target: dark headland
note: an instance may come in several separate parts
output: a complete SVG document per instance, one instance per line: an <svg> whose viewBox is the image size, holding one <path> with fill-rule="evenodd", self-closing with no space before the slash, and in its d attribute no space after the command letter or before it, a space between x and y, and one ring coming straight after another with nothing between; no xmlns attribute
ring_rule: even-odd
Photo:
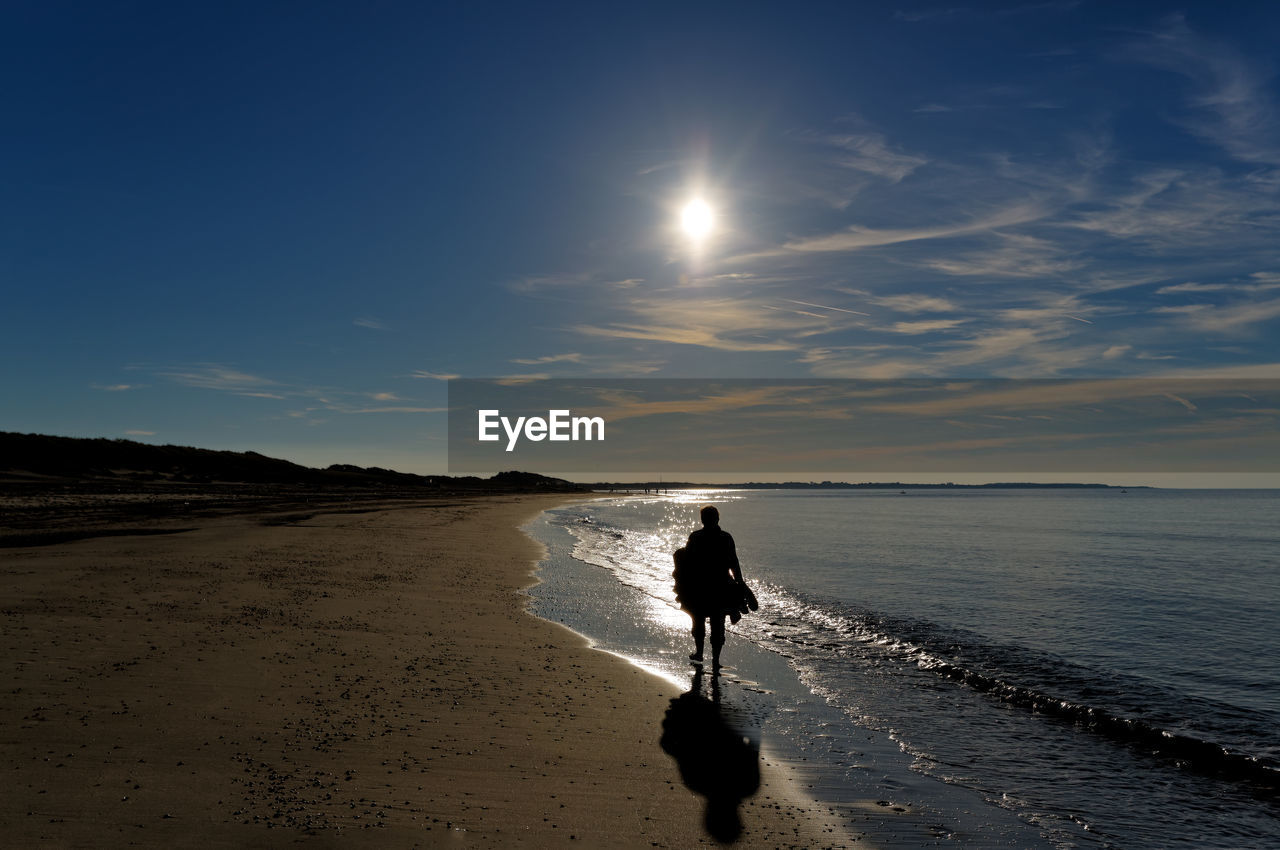
<svg viewBox="0 0 1280 850"><path fill-rule="evenodd" d="M128 524L128 534L159 533L173 524L202 517L295 510L375 510L382 504L483 497L488 495L573 494L587 489L569 481L526 472L506 471L487 478L468 476L421 475L339 463L320 470L253 452L220 451L183 446L146 444L123 439L77 438L0 431L0 547L49 544L91 536L121 533L120 523Z"/></svg>
<svg viewBox="0 0 1280 850"><path fill-rule="evenodd" d="M145 444L124 439L76 438L0 431L0 481L6 487L76 481L86 484L165 483L174 485L265 484L340 490L362 489L448 491L570 492L583 488L566 480L525 472L502 472L485 479L473 476L418 475L375 467L335 464L321 470L252 452L219 451L185 446Z"/></svg>

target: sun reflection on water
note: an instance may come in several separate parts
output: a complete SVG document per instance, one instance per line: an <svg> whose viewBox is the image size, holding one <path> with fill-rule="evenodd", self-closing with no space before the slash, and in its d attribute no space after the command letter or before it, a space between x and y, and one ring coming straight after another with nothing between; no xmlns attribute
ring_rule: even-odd
<svg viewBox="0 0 1280 850"><path fill-rule="evenodd" d="M690 533L701 526L698 515L701 507L711 501L721 503L742 498L733 491L698 490L694 491L676 491L666 495L628 499L621 505L637 510L650 510L654 504L662 504L664 509L657 527L642 531L612 526L598 526L590 515L582 516L573 529L576 540L573 556L582 561L608 569L624 584L641 591L645 596L645 609L637 614L665 631L688 632L691 620L676 604L672 572L674 551L685 544Z"/></svg>

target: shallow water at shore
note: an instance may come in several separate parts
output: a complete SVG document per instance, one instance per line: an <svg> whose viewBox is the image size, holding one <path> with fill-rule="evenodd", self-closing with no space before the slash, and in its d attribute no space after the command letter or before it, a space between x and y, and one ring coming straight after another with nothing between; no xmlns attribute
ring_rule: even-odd
<svg viewBox="0 0 1280 850"><path fill-rule="evenodd" d="M1050 846L1036 829L1007 812L986 806L977 793L940 784L910 769L915 759L888 733L849 724L846 714L800 682L787 656L763 647L730 625L721 676L711 676L710 665L694 665L687 659L692 646L687 615L640 589L619 582L612 572L573 556L580 541L567 526L591 511L581 505L546 513L524 529L547 547L548 556L539 567L540 583L528 590L533 613L581 632L600 650L615 655L716 704L724 717L760 745L762 759L779 765L811 800L830 808L853 834L864 834L883 845L922 846L948 841L989 847L1030 848Z"/></svg>
<svg viewBox="0 0 1280 850"><path fill-rule="evenodd" d="M1274 623L1276 535L1264 519L1276 496L1237 494L1225 506L1200 495L1164 491L913 493L738 493L716 494L762 608L731 629L723 700L742 705L758 724L766 750L795 765L816 798L839 807L855 827L861 807L886 802L906 810L919 838L986 846L1059 846L1253 846L1280 838L1274 786L1278 702ZM670 599L670 553L696 524L700 494L603 501L550 512L527 529L549 546L532 609L586 634L600 646L687 684L688 621Z"/></svg>

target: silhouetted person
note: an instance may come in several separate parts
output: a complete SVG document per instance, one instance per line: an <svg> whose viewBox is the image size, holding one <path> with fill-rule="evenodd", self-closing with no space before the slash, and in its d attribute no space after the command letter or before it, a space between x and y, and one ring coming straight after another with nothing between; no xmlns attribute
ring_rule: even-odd
<svg viewBox="0 0 1280 850"><path fill-rule="evenodd" d="M719 690L714 678L712 685L713 700L709 700L700 693L703 673L699 668L689 692L673 699L664 719L660 747L677 761L682 779L689 789L707 798L705 821L707 832L718 841L728 843L735 841L743 832L738 810L739 803L759 789L759 747L722 716L719 701Z"/></svg>
<svg viewBox="0 0 1280 850"><path fill-rule="evenodd" d="M721 652L725 639L725 617L732 612L737 622L737 609L741 606L743 577L732 536L719 527L719 512L714 506L708 505L701 509L700 517L704 527L693 532L689 537L685 549L685 587L681 602L692 618L692 634L697 649L689 658L696 662L702 662L706 633L706 621L710 620L713 669L719 670Z"/></svg>

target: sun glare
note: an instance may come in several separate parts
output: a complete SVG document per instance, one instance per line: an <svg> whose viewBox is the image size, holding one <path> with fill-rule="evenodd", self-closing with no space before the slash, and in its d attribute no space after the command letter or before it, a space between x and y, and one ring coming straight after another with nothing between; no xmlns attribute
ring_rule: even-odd
<svg viewBox="0 0 1280 850"><path fill-rule="evenodd" d="M681 227L690 238L697 240L703 239L712 231L714 223L714 215L710 207L701 198L690 202L683 209L681 215Z"/></svg>

